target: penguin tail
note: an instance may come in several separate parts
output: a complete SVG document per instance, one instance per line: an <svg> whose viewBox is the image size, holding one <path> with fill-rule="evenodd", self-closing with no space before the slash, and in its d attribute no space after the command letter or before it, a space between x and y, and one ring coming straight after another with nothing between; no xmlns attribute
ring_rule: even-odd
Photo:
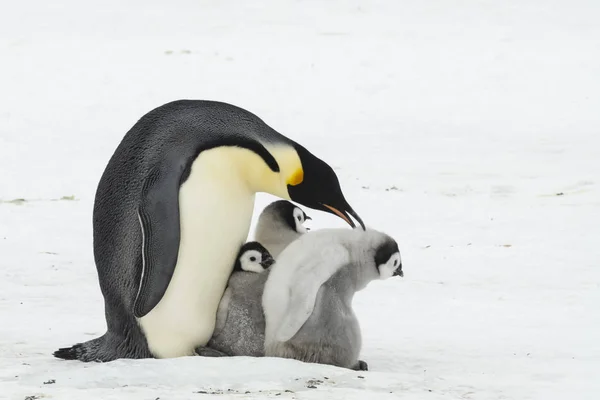
<svg viewBox="0 0 600 400"><path fill-rule="evenodd" d="M136 359L153 357L143 337L136 337L136 341L129 341L108 331L105 335L86 342L76 344L70 347L60 348L53 353L54 357L65 360L78 360L84 362L109 362L121 358L131 358Z"/></svg>
<svg viewBox="0 0 600 400"><path fill-rule="evenodd" d="M105 357L108 355L102 351L104 342L104 336L99 338L82 343L76 344L70 347L60 348L53 353L53 356L60 359L69 360L78 360L84 362L100 362L113 360L115 357Z"/></svg>
<svg viewBox="0 0 600 400"><path fill-rule="evenodd" d="M83 344L77 344L67 348L60 348L53 353L54 357L66 360L77 360L80 356L83 351Z"/></svg>

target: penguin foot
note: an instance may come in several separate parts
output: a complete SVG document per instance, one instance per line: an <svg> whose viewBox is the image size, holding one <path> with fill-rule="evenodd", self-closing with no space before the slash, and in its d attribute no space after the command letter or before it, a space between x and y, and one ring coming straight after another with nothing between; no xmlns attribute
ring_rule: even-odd
<svg viewBox="0 0 600 400"><path fill-rule="evenodd" d="M228 357L229 355L223 352L207 347L204 347L203 346L196 348L196 350L195 351L197 355L205 357Z"/></svg>
<svg viewBox="0 0 600 400"><path fill-rule="evenodd" d="M350 369L352 369L356 371L368 371L368 365L365 361L361 360L360 360Z"/></svg>

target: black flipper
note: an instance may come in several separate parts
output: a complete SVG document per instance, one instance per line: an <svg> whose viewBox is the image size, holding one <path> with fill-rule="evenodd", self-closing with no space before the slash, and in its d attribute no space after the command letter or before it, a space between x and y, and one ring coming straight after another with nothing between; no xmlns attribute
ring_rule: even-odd
<svg viewBox="0 0 600 400"><path fill-rule="evenodd" d="M138 212L142 233L142 276L134 306L134 317L141 318L150 312L161 300L171 280L177 262L180 240L179 199L179 190L182 176L186 166L186 160L176 155L170 157L166 157L150 171L143 185Z"/></svg>

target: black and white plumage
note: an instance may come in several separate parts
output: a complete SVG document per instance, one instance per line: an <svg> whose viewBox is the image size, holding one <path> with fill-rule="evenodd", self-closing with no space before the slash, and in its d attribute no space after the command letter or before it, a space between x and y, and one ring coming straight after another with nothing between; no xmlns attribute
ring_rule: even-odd
<svg viewBox="0 0 600 400"><path fill-rule="evenodd" d="M265 271L274 263L274 259L268 250L260 243L256 241L252 241L244 244L241 248L236 259L233 269L233 273L240 272L248 272L261 273Z"/></svg>
<svg viewBox="0 0 600 400"><path fill-rule="evenodd" d="M227 288L219 304L214 332L207 345L196 349L196 353L201 356L252 356L256 357L264 355L264 337L265 325L261 302L264 284L268 275L268 268L275 262L270 254L260 243L253 241L243 245L238 254L232 275L229 279Z"/></svg>
<svg viewBox="0 0 600 400"><path fill-rule="evenodd" d="M309 230L303 225L306 221L312 219L301 208L286 200L279 200L271 203L261 212L255 230L254 239L266 247L272 256L276 259L284 248Z"/></svg>
<svg viewBox="0 0 600 400"><path fill-rule="evenodd" d="M271 270L265 285L262 301L266 324L265 337L265 356L292 358L302 361L328 364L354 369L367 369L366 363L359 360L362 343L359 323L352 309L352 299L356 292L363 289L373 280L403 275L400 254L396 241L386 234L375 230L324 229L310 232L293 242L282 252Z"/></svg>
<svg viewBox="0 0 600 400"><path fill-rule="evenodd" d="M337 176L331 167L299 144L279 133L249 111L223 102L192 100L179 100L162 105L142 116L126 134L109 161L98 184L93 208L93 234L94 256L99 284L104 300L107 331L100 337L55 351L57 358L105 362L121 358L168 358L192 355L197 347L205 345L212 336L217 308L230 276L237 252L248 236L256 193L264 192L339 216L354 227L350 214L364 227L363 223L343 196Z"/></svg>

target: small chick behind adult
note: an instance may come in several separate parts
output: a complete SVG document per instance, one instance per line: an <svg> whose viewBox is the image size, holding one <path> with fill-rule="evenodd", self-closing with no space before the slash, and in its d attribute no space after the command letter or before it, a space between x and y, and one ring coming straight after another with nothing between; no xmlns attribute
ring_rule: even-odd
<svg viewBox="0 0 600 400"><path fill-rule="evenodd" d="M265 323L261 303L261 299L265 282L268 275L268 269L275 261L266 249L259 242L253 241L244 244L240 249L226 289L218 307L215 328L212 336L206 346L198 347L195 352L201 356L215 357L228 356L252 356L256 357L264 355L264 341Z"/></svg>
<svg viewBox="0 0 600 400"><path fill-rule="evenodd" d="M272 257L276 259L279 255L289 244L308 232L309 229L304 226L305 220L312 220L301 208L286 200L279 200L271 203L264 209L259 217L255 231L254 239L260 243L268 250Z"/></svg>

